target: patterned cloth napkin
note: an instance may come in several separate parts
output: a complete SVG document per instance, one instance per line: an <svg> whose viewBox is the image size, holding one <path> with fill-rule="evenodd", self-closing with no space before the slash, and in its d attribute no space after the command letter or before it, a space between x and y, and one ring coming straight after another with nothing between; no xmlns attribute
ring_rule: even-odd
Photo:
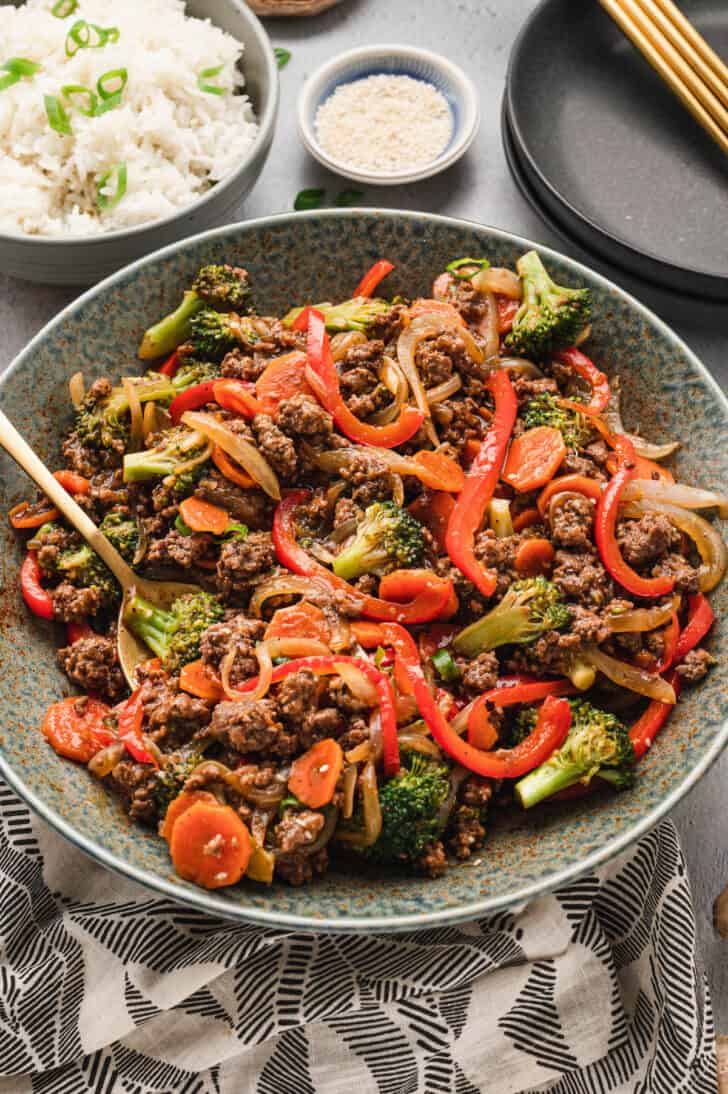
<svg viewBox="0 0 728 1094"><path fill-rule="evenodd" d="M535 1090L566 1094L717 1094L711 1003L696 961L694 923L689 886L675 829L666 821L629 852L568 888L490 920L399 935L330 935L269 930L207 917L160 898L94 864L35 818L4 784L0 787L0 1094L344 1094L512 1094Z"/></svg>

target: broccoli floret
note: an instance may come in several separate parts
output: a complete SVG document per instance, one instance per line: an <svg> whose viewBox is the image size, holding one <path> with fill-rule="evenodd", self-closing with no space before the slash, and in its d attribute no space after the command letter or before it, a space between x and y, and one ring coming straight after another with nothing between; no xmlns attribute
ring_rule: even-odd
<svg viewBox="0 0 728 1094"><path fill-rule="evenodd" d="M180 365L172 381L176 393L179 393L191 387L201 383L216 379L220 376L219 363L198 360L193 358L185 358L184 363Z"/></svg>
<svg viewBox="0 0 728 1094"><path fill-rule="evenodd" d="M596 774L619 790L632 784L635 758L634 750L627 727L612 714L596 707L584 700L569 700L572 714L572 722L566 741L547 760L516 783L515 793L524 808L530 808L544 799L577 782L587 785ZM523 734L534 715L530 713L521 717L519 729Z"/></svg>
<svg viewBox="0 0 728 1094"><path fill-rule="evenodd" d="M74 543L68 547L60 550L43 571L52 578L65 581L79 588L95 588L99 595L99 606L101 611L108 611L118 605L120 598L120 590L116 580L97 554L85 543ZM50 526L44 525L39 531L39 535Z"/></svg>
<svg viewBox="0 0 728 1094"><path fill-rule="evenodd" d="M416 861L427 845L440 835L447 819L440 816L442 806L450 791L448 768L431 763L420 754L414 753L407 768L403 769L380 789L379 797L382 814L382 831L372 847L367 849L366 854L380 862Z"/></svg>
<svg viewBox="0 0 728 1094"><path fill-rule="evenodd" d="M322 313L328 330L336 332L345 331L366 331L367 327L373 323L375 319L390 311L392 305L386 300L378 298L356 297L335 305L329 302L312 305ZM303 309L299 307L291 310L283 319L283 324L290 327Z"/></svg>
<svg viewBox="0 0 728 1094"><path fill-rule="evenodd" d="M534 641L546 631L564 628L570 623L571 617L558 589L554 584L542 576L516 581L509 587L499 604L489 613L464 629L455 638L453 644L458 652L471 657L507 644L527 644Z"/></svg>
<svg viewBox="0 0 728 1094"><path fill-rule="evenodd" d="M561 432L566 446L571 449L579 449L590 443L594 437L594 432L590 425L586 416L567 408L561 406L557 397L548 393L542 393L529 400L523 416L526 429L544 426L555 428Z"/></svg>
<svg viewBox="0 0 728 1094"><path fill-rule="evenodd" d="M514 319L512 328L505 341L508 348L520 356L536 359L544 359L557 350L572 345L591 317L591 292L587 289L570 289L556 285L551 279L536 251L530 251L518 260L517 269L521 279L523 294L522 303Z"/></svg>
<svg viewBox="0 0 728 1094"><path fill-rule="evenodd" d="M133 560L139 545L139 529L137 523L133 518L117 512L112 512L105 515L99 527L101 531L125 560L129 563Z"/></svg>
<svg viewBox="0 0 728 1094"><path fill-rule="evenodd" d="M129 398L122 385L112 388L108 397L100 401L87 397L79 408L76 415L75 430L80 441L84 444L99 450L108 449L119 451L126 447L129 437ZM140 379L133 378L137 396L142 404L152 401L167 404L177 393L169 377L155 374Z"/></svg>
<svg viewBox="0 0 728 1094"><path fill-rule="evenodd" d="M425 549L425 543L422 525L406 511L391 501L375 503L368 507L358 527L353 541L336 558L333 565L334 572L347 580L353 580L365 573L382 574L394 569L416 566L421 560Z"/></svg>
<svg viewBox="0 0 728 1094"><path fill-rule="evenodd" d="M246 271L223 265L210 265L200 270L191 290L184 293L182 301L176 309L146 331L138 351L139 357L144 360L160 357L171 353L190 337L192 320L198 313L207 308L229 311L233 309L237 311L248 310L246 303L249 288Z"/></svg>
<svg viewBox="0 0 728 1094"><path fill-rule="evenodd" d="M208 627L222 619L224 612L218 600L210 594L201 592L187 594L175 600L168 611L158 608L136 593L131 596L124 608L124 621L137 637L144 641L161 660L165 669L173 673L177 672L186 664L199 658L201 636Z"/></svg>
<svg viewBox="0 0 728 1094"><path fill-rule="evenodd" d="M241 268L223 264L205 266L200 269L191 288L205 304L221 312L233 311L239 313L249 310L248 301L250 289L247 271Z"/></svg>
<svg viewBox="0 0 728 1094"><path fill-rule="evenodd" d="M159 810L159 817L163 818L170 804L182 791L185 783L197 766L203 761L204 757L200 751L193 751L164 755L164 765L157 773L156 780L153 790L153 795Z"/></svg>
<svg viewBox="0 0 728 1094"><path fill-rule="evenodd" d="M213 361L220 361L241 339L241 330L239 317L233 313L225 314L206 308L197 312L190 321L189 341L195 354Z"/></svg>
<svg viewBox="0 0 728 1094"><path fill-rule="evenodd" d="M202 458L208 447L208 442L200 433L183 427L177 427L164 433L158 444L152 448L126 454L123 463L123 477L125 482L145 481L172 476L180 479L179 486L189 479L191 484L197 481L193 473L197 472L197 478L206 464ZM197 458L199 463L191 467L185 467ZM180 467L186 468L181 475L177 475Z"/></svg>

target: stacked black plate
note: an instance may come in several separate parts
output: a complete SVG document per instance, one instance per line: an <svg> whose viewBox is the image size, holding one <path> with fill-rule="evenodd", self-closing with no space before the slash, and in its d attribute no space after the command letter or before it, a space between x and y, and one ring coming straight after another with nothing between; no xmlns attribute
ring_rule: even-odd
<svg viewBox="0 0 728 1094"><path fill-rule="evenodd" d="M539 214L561 236L623 270L657 286L706 299L728 302L728 158L711 142L595 0L543 0L525 24L512 50L503 105L503 142L509 166L520 189ZM728 2L724 0L684 0L680 7L720 55L728 59Z"/></svg>

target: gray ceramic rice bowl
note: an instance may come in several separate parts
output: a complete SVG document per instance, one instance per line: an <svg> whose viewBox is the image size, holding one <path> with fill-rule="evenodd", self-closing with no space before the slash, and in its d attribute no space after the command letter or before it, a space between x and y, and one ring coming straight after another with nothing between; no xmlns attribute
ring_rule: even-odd
<svg viewBox="0 0 728 1094"><path fill-rule="evenodd" d="M0 661L4 673L0 704L0 771L13 788L51 825L97 861L169 897L210 913L272 926L338 930L394 930L455 922L492 913L564 884L615 855L647 831L703 776L728 739L728 644L722 619L728 597L726 584L711 596L718 620L707 645L719 661L702 685L684 692L677 710L640 766L635 788L620 795L597 794L587 799L494 819L487 842L476 860L454 868L438 880L354 868L349 874L337 869L303 890L245 882L235 888L208 892L186 883L173 874L164 841L127 820L116 800L85 769L56 757L38 730L46 704L70 692L54 656L62 635L28 614L17 591L21 546L3 518L0 527L4 577L0 600ZM336 210L272 217L208 232L135 263L84 295L49 324L18 357L0 382L0 405L52 467L58 463L60 438L72 421L66 382L79 367L89 379L136 368L135 353L142 330L173 307L201 263L226 261L243 265L250 271L260 311L278 315L299 301L344 298L375 259L386 256L397 265L387 284L387 293L428 294L434 274L455 256L485 254L497 265L509 265L534 243L468 222L415 213ZM682 481L715 487L726 481L728 404L705 368L667 326L616 286L569 259L539 247L552 273L565 284L591 286L595 300L594 332L588 347L602 368L622 377L626 424L655 439L676 438L684 443L676 464ZM29 482L8 458L0 454L0 513L29 494Z"/></svg>

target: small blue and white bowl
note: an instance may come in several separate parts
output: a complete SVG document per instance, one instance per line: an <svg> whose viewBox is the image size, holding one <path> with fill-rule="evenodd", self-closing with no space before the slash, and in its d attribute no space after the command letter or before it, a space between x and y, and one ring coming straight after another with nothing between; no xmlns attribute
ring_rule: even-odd
<svg viewBox="0 0 728 1094"><path fill-rule="evenodd" d="M301 137L310 154L327 168L349 179L373 185L395 185L415 182L439 173L459 160L475 138L480 120L480 108L475 86L460 68L445 58L427 50L401 45L380 45L355 48L327 62L313 73L303 86L298 102L298 121ZM380 74L407 76L432 84L446 99L452 117L452 130L447 146L433 159L409 169L392 172L365 170L334 158L323 149L316 136L315 120L318 109L339 86L373 75Z"/></svg>

